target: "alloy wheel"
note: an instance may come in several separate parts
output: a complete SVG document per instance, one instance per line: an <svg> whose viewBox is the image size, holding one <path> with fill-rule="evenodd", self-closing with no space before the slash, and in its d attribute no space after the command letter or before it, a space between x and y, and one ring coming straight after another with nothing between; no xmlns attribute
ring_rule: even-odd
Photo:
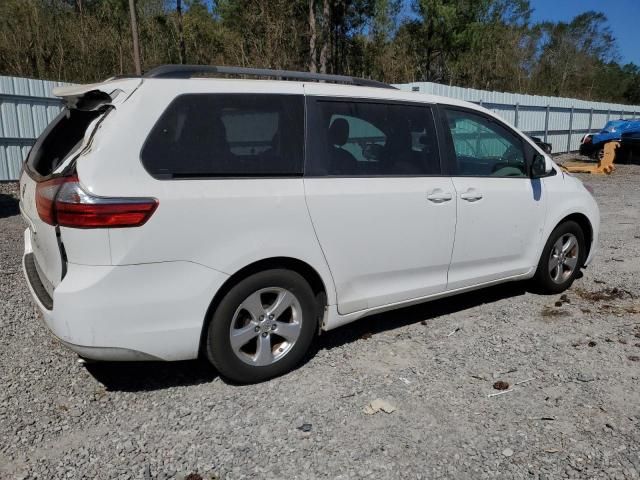
<svg viewBox="0 0 640 480"><path fill-rule="evenodd" d="M578 264L579 254L579 246L578 241L575 235L571 233L566 233L558 238L551 250L548 265L549 274L553 282L557 284L561 284L568 280L574 272Z"/></svg>
<svg viewBox="0 0 640 480"><path fill-rule="evenodd" d="M302 322L302 310L299 301L291 291L278 287L272 287L258 290L247 297L237 309L231 322L229 334L231 347L236 356L244 362L253 366L265 366L273 364L285 356L292 348L296 342L301 332Z"/></svg>

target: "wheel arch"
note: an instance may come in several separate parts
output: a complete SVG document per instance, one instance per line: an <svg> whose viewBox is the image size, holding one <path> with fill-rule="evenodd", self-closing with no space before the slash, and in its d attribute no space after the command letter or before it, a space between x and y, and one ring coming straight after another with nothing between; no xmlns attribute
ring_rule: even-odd
<svg viewBox="0 0 640 480"><path fill-rule="evenodd" d="M593 246L593 227L587 216L582 213L576 212L566 216L556 223L552 230L552 232L560 225L568 221L573 221L579 225L583 232L585 239L585 252L582 260L583 264L589 257L589 255Z"/></svg>
<svg viewBox="0 0 640 480"><path fill-rule="evenodd" d="M241 281L256 273L267 270L274 269L285 269L293 271L301 275L309 284L315 296L318 307L319 327L322 325L322 316L327 304L327 296L328 292L325 282L315 268L303 261L292 257L272 257L270 258L262 259L245 266L229 277L217 291L214 296L207 310L204 320L200 337L199 350L199 355L202 356L206 340L206 335L209 324L217 307L228 291Z"/></svg>

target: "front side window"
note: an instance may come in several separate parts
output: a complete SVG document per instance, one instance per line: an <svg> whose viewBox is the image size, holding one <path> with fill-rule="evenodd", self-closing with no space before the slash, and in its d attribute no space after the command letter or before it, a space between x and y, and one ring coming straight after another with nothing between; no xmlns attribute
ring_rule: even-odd
<svg viewBox="0 0 640 480"><path fill-rule="evenodd" d="M494 120L484 116L466 111L445 109L456 158L456 174L463 176L527 177L527 171L523 147L521 139Z"/></svg>
<svg viewBox="0 0 640 480"><path fill-rule="evenodd" d="M304 101L302 96L289 95L241 94L186 94L176 98L162 115L148 137L141 154L143 164L150 174L157 178L174 178L236 176L300 176L303 170Z"/></svg>
<svg viewBox="0 0 640 480"><path fill-rule="evenodd" d="M307 174L314 176L334 175L357 176L440 175L439 154L431 109L428 106L336 101L320 99L315 101L309 133L311 149Z"/></svg>

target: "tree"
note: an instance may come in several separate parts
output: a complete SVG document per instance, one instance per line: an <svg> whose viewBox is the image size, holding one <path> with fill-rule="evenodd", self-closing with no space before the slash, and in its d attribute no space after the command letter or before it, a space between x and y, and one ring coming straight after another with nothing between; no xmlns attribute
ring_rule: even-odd
<svg viewBox="0 0 640 480"><path fill-rule="evenodd" d="M450 83L470 85L475 88L514 91L524 91L528 86L529 71L539 37L537 30L530 27L529 22L531 11L529 0L501 0L490 2L486 1L479 3L475 19L466 26L463 33L463 41L466 47L452 62Z"/></svg>
<svg viewBox="0 0 640 480"><path fill-rule="evenodd" d="M327 74L328 57L330 49L331 39L331 17L330 0L323 0L322 15L322 46L320 52L320 73Z"/></svg>
<svg viewBox="0 0 640 480"><path fill-rule="evenodd" d="M315 0L309 0L309 11L308 15L309 31L309 71L313 73L317 72L316 48L317 32L315 9L316 9L316 4Z"/></svg>
<svg viewBox="0 0 640 480"><path fill-rule="evenodd" d="M416 71L418 79L439 82L446 82L450 77L450 68L451 62L455 61L460 53L468 47L468 38L466 30L477 18L484 2L469 0L417 0L413 7L416 18L407 25L407 33L412 41L407 46L412 50L408 53L416 60Z"/></svg>
<svg viewBox="0 0 640 480"><path fill-rule="evenodd" d="M231 56L232 63L248 66L275 68L306 68L308 43L308 2L301 0L273 0L266 2L251 0L221 0L217 2L216 14L220 16L227 50Z"/></svg>
<svg viewBox="0 0 640 480"><path fill-rule="evenodd" d="M94 82L116 74L128 74L137 71L130 13L135 12L139 41L139 62L141 71L166 63L223 64L324 72L369 77L392 83L425 80L486 89L550 95L572 96L617 102L640 102L640 72L638 66L619 64L616 43L603 13L585 12L569 22L532 23L530 0L411 0L411 15L403 15L407 0L135 0L135 10L130 9L130 0L0 0L0 73L75 82Z"/></svg>
<svg viewBox="0 0 640 480"><path fill-rule="evenodd" d="M135 68L137 76L142 74L140 58L140 54L139 41L137 20L136 16L135 1L133 0L129 0L129 6L131 21L131 27L133 43L133 55Z"/></svg>
<svg viewBox="0 0 640 480"><path fill-rule="evenodd" d="M569 23L545 23L541 25L542 37L541 53L534 74L534 83L536 89L548 94L562 96L581 91L586 93L585 97L591 99L597 76L601 66L617 59L617 52L615 40L607 24L606 16L601 13L590 11L576 17Z"/></svg>
<svg viewBox="0 0 640 480"><path fill-rule="evenodd" d="M182 7L182 0L176 0L176 15L178 19L177 23L179 50L180 64L187 64L186 57L186 46L184 36L183 22Z"/></svg>
<svg viewBox="0 0 640 480"><path fill-rule="evenodd" d="M636 105L640 105L640 67L631 63L623 66L623 71L628 79L626 87L623 94L625 100L629 103Z"/></svg>

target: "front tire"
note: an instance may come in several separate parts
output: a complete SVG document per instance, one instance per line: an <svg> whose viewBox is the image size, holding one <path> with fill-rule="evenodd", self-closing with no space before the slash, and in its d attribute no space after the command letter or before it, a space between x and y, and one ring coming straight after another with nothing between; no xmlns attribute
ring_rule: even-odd
<svg viewBox="0 0 640 480"><path fill-rule="evenodd" d="M296 367L307 352L317 328L316 301L308 282L298 273L282 269L274 269L257 273L241 281L229 290L217 307L208 326L206 352L209 359L223 377L239 383L255 383L284 374Z"/></svg>
<svg viewBox="0 0 640 480"><path fill-rule="evenodd" d="M563 292L571 286L584 262L586 251L585 247L584 234L580 226L575 221L566 221L556 227L550 236L543 250L534 279L537 287L544 293L553 294Z"/></svg>

